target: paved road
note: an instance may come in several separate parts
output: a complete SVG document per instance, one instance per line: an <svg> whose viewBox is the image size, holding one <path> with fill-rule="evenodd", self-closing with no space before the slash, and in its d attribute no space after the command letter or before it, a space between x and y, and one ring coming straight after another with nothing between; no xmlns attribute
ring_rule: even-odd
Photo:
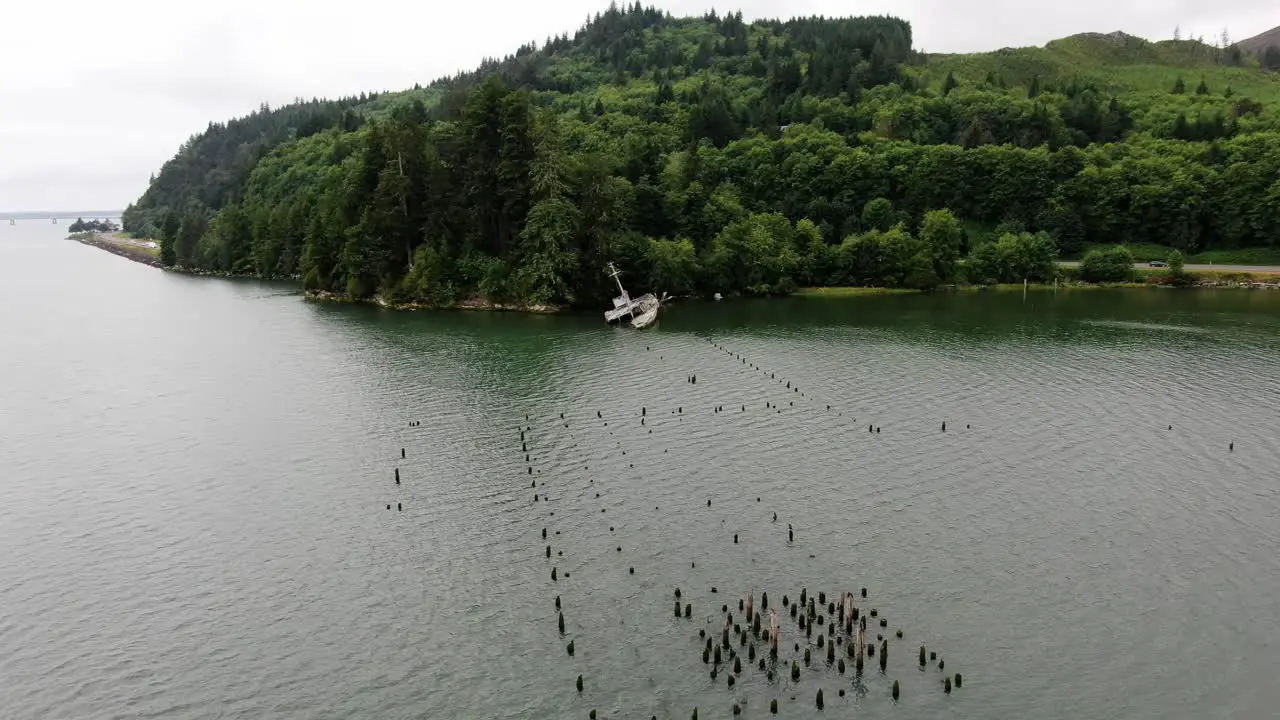
<svg viewBox="0 0 1280 720"><path fill-rule="evenodd" d="M1280 266L1254 265L1234 265L1196 264L1184 264L1184 271L1217 271L1251 273L1280 273ZM1060 261L1059 265L1065 267L1077 267L1080 263L1076 261ZM1151 267L1146 263L1134 263L1134 269L1148 269Z"/></svg>

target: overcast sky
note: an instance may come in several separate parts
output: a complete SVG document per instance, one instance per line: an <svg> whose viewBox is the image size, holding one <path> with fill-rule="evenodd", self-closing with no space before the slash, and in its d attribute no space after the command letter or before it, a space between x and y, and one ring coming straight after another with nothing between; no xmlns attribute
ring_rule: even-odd
<svg viewBox="0 0 1280 720"><path fill-rule="evenodd" d="M579 27L590 14L607 8L607 0L450 0L446 2L294 0L230 0L192 5L178 0L8 0L0 14L0 211L56 209L117 209L138 197L151 175L182 143L210 122L248 113L265 101L277 106L299 96L333 97L373 90L398 90L475 66L482 57L509 54L521 43ZM741 8L747 19L801 15L893 14L912 22L916 47L930 52L962 52L1031 45L1078 32L1121 30L1153 39L1169 38L1178 24L1184 33L1216 37L1225 26L1238 40L1280 25L1280 3L1275 0L1092 0L1042 4L1029 0L746 0L712 3L707 0L667 0L653 3L677 15L700 14L714 5L721 13Z"/></svg>

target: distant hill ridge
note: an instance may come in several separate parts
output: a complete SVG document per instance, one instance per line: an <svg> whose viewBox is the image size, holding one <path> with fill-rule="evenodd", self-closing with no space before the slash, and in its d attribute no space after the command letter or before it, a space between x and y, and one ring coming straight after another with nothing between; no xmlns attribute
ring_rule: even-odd
<svg viewBox="0 0 1280 720"><path fill-rule="evenodd" d="M1259 54L1263 52L1267 47L1274 46L1280 47L1280 26L1276 27L1252 37L1238 42L1238 45L1252 53Z"/></svg>
<svg viewBox="0 0 1280 720"><path fill-rule="evenodd" d="M1203 77L1211 88L1231 87L1233 91L1263 102L1280 100L1280 82L1274 73L1259 72L1268 42L1280 42L1280 27L1224 49L1195 39L1148 40L1122 31L1081 33L1050 41L1043 47L1003 48L995 51L964 54L927 54L922 74L927 85L939 84L950 73L962 83L981 83L991 77L1009 86L1027 88L1036 78L1041 83L1090 83L1111 94L1146 93L1167 93L1179 78L1193 83Z"/></svg>

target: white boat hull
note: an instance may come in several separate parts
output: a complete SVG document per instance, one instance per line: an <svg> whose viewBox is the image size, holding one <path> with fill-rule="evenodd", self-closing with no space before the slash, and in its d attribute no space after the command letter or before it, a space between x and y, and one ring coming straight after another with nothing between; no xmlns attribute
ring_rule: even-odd
<svg viewBox="0 0 1280 720"><path fill-rule="evenodd" d="M650 309L635 317L632 321L632 327L638 329L643 329L649 326L655 322L658 314L658 307L655 306Z"/></svg>

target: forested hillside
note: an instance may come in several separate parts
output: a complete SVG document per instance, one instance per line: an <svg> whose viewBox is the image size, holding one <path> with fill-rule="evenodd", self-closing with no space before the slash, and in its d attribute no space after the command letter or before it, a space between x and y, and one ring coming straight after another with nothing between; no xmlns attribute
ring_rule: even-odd
<svg viewBox="0 0 1280 720"><path fill-rule="evenodd" d="M610 9L577 31L425 87L379 97L296 104L210 128L185 146L125 215L126 230L160 237L164 262L186 268L267 276L301 276L308 288L362 297L444 304L475 296L515 303L590 303L608 295L607 260L622 264L635 291L781 293L800 285L873 285L931 287L940 283L1036 280L1052 276L1054 257L1093 242L1157 243L1195 250L1280 245L1280 77L1262 71L1253 55L1192 41L1150 43L1126 36L1078 36L1037 48L963 56L926 56L913 51L909 24L892 18L817 18L745 23L739 14L678 19L639 5Z"/></svg>

